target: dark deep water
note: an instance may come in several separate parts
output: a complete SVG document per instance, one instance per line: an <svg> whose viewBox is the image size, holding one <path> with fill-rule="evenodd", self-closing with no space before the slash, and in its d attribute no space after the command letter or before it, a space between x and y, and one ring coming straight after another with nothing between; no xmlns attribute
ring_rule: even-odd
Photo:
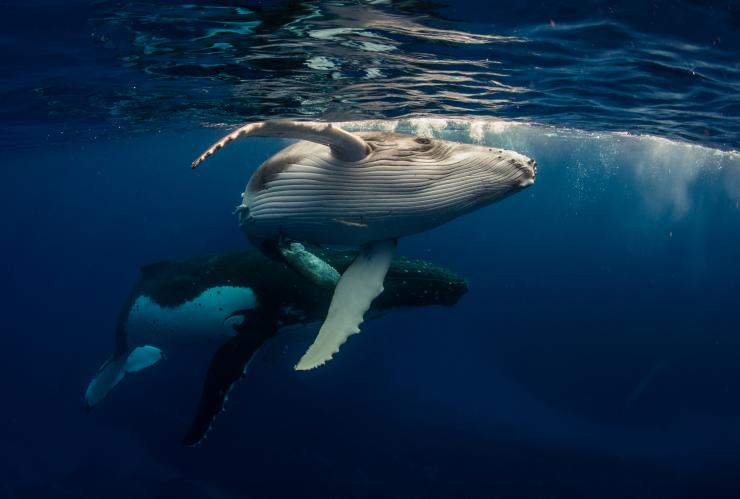
<svg viewBox="0 0 740 499"><path fill-rule="evenodd" d="M0 498L473 497L530 498L555 497L740 497L740 58L740 5L729 2L526 2L481 8L476 2L302 2L210 3L52 2L3 2L1 146L5 164L0 195L5 221L0 379L4 423L0 427ZM82 398L87 382L110 353L117 314L142 264L248 247L231 213L253 168L287 143L268 139L245 140L223 151L203 171L189 171L190 161L232 124L271 117L357 121L347 129L387 129L514 149L538 160L537 184L516 196L426 233L401 240L399 252L447 266L470 280L470 290L456 307L397 311L365 324L330 363L312 372L292 370L316 330L287 333L271 342L230 396L228 406L202 446L181 447L211 353L192 349L171 355L164 363L126 378L92 414L82 412Z"/></svg>

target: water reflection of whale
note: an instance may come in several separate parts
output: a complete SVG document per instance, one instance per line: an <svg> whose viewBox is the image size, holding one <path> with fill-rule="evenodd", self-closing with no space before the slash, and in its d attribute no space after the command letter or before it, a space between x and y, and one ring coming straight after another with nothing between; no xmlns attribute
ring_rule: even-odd
<svg viewBox="0 0 740 499"><path fill-rule="evenodd" d="M160 360L164 350L183 343L216 344L218 348L209 367L198 409L185 441L189 446L198 443L208 431L213 419L221 411L230 388L244 373L249 361L264 342L286 326L315 322L323 318L331 300L333 289L331 285L321 286L303 277L284 264L276 262L254 251L195 258L177 262L162 262L142 267L140 279L122 307L116 332L114 354L102 366L89 385L85 396L87 409L99 403L126 374L151 366ZM424 261L400 257L394 259L385 282L386 291L372 305L376 312L395 308L434 305L453 306L467 290L467 283L463 278L446 269ZM317 250L317 254L341 273L353 262L356 252Z"/></svg>

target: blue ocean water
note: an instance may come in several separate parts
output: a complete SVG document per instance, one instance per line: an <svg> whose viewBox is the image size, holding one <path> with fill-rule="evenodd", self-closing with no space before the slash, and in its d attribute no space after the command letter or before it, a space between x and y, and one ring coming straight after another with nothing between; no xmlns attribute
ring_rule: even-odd
<svg viewBox="0 0 740 499"><path fill-rule="evenodd" d="M0 139L5 165L0 191L4 225L0 385L4 409L0 435L0 498L460 497L740 497L740 263L740 5L730 2L527 2L481 6L478 2L205 2L3 2ZM330 363L310 373L292 370L317 328L281 335L269 344L230 395L226 409L203 444L191 449L180 444L195 408L212 351L189 349L125 380L89 415L82 410L85 387L111 350L118 313L143 264L250 247L231 213L253 169L288 142L269 139L246 139L224 150L200 171L189 170L191 160L236 123L271 118L331 119L349 130L389 130L512 149L538 160L537 184L502 202L400 242L399 252L448 267L469 279L470 289L456 306L395 311L365 324Z"/></svg>

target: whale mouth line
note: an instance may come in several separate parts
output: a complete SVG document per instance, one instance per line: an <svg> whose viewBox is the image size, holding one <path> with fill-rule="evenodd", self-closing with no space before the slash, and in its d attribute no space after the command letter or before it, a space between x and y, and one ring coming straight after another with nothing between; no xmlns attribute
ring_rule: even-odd
<svg viewBox="0 0 740 499"><path fill-rule="evenodd" d="M230 313L223 319L222 324L226 324L227 320L241 316L243 320L238 324L233 324L236 326L241 325L246 318L247 314L253 309L248 309L238 309Z"/></svg>

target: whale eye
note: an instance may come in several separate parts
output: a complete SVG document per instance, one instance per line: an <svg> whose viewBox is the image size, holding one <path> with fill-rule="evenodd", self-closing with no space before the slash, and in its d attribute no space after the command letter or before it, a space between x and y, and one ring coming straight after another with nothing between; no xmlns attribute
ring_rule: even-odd
<svg viewBox="0 0 740 499"><path fill-rule="evenodd" d="M432 141L428 138L418 137L414 141L420 144L430 144L431 142Z"/></svg>

